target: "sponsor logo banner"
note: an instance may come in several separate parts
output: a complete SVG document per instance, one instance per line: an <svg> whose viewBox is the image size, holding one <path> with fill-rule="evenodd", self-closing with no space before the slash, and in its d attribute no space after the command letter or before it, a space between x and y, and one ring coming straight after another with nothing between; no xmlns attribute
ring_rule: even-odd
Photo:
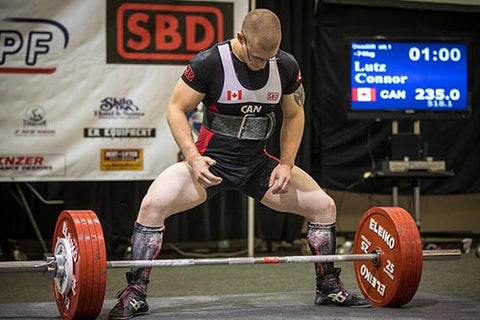
<svg viewBox="0 0 480 320"><path fill-rule="evenodd" d="M34 0L0 0L0 181L82 181L153 180L162 171L177 161L178 148L172 136L167 120L167 110L173 88L192 57L198 52L234 35L233 31L241 30L241 22L248 10L248 0L196 0L192 1L138 0L76 1L53 0L43 1L41 6ZM201 124L201 112L192 112L188 117L198 131ZM136 152L135 158L129 158L130 151ZM114 151L101 155L101 149ZM188 77L195 76L187 70Z"/></svg>
<svg viewBox="0 0 480 320"><path fill-rule="evenodd" d="M122 98L107 97L102 99L99 106L97 110L94 111L94 116L100 119L138 119L146 115L141 111L139 107L130 99L122 97Z"/></svg>
<svg viewBox="0 0 480 320"><path fill-rule="evenodd" d="M66 162L65 155L53 155L31 154L0 154L0 176L8 176L12 177L19 176L65 176L65 164Z"/></svg>
<svg viewBox="0 0 480 320"><path fill-rule="evenodd" d="M21 129L16 128L14 134L16 136L21 137L25 137L42 136L42 137L55 135L55 130L47 128L47 121L46 112L43 107L36 105L28 107L25 111L25 116L23 120L23 128Z"/></svg>
<svg viewBox="0 0 480 320"><path fill-rule="evenodd" d="M2 28L0 28L0 73L29 74L52 74L57 70L57 66L50 61L50 57L60 53L67 49L69 42L69 32L65 26L57 20L42 18L19 17L9 16L4 18Z"/></svg>
<svg viewBox="0 0 480 320"><path fill-rule="evenodd" d="M90 127L88 128L84 128L84 137L87 138L155 138L156 132L156 128L125 128L121 127L115 128L100 128Z"/></svg>
<svg viewBox="0 0 480 320"><path fill-rule="evenodd" d="M101 149L100 162L100 171L110 171L131 170L142 171L144 166L143 165L143 149Z"/></svg>
<svg viewBox="0 0 480 320"><path fill-rule="evenodd" d="M111 22L107 26L107 63L186 64L197 53L208 48L214 44L233 37L233 3L223 2L181 1L137 1L119 0L117 1L107 1L107 20Z"/></svg>

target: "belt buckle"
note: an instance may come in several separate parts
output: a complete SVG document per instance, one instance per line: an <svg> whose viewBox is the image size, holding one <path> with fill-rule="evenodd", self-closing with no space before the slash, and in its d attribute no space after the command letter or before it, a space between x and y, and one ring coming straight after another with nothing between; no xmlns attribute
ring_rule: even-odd
<svg viewBox="0 0 480 320"><path fill-rule="evenodd" d="M254 116L254 114L245 114L241 122L237 135L237 139L241 140L241 138L245 125L248 116L249 117Z"/></svg>

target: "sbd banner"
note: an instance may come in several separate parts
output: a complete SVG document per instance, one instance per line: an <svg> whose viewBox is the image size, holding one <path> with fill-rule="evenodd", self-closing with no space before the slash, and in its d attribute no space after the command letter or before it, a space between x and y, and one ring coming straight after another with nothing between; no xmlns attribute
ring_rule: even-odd
<svg viewBox="0 0 480 320"><path fill-rule="evenodd" d="M196 53L233 36L240 28L241 21L248 10L248 1L131 1L113 0L65 1L61 0L39 1L22 0L12 1L0 0L0 181L127 180L153 180L163 169L177 161L178 149L170 133L166 120L166 111L172 90L188 62Z"/></svg>

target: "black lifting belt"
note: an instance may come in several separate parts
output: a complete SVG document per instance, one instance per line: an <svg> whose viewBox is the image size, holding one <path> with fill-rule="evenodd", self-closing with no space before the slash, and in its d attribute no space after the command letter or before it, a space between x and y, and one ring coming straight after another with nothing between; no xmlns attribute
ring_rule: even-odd
<svg viewBox="0 0 480 320"><path fill-rule="evenodd" d="M267 140L273 133L276 123L274 111L263 116L257 116L253 114L246 114L243 116L238 116L226 115L213 112L206 108L204 108L203 125L208 129L216 133L245 140Z"/></svg>

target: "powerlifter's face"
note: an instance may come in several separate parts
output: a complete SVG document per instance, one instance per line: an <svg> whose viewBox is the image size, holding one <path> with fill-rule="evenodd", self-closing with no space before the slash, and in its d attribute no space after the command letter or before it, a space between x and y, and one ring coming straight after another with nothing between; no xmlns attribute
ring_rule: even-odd
<svg viewBox="0 0 480 320"><path fill-rule="evenodd" d="M258 71L266 67L267 62L270 60L275 60L278 52L278 47L274 50L270 51L263 50L260 46L255 45L255 43L249 42L246 37L243 33L239 33L238 39L242 46L243 52L242 56L245 57L242 59L249 69L253 71Z"/></svg>

